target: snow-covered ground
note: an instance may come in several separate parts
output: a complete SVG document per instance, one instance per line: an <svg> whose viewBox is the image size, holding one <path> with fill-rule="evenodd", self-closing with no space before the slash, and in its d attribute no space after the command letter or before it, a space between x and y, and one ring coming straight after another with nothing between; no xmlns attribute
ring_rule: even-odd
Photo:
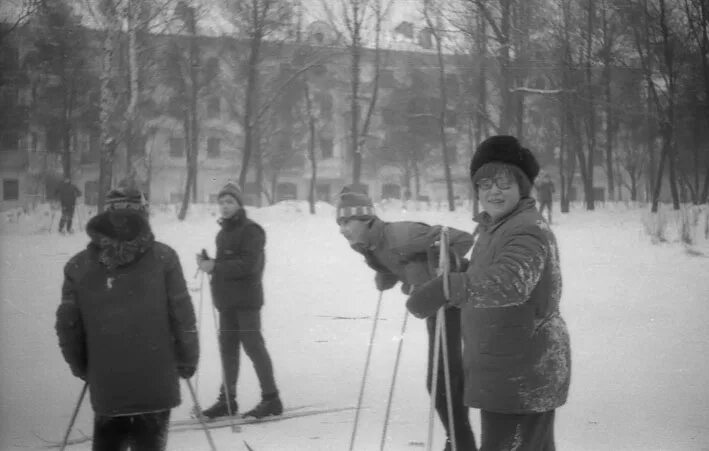
<svg viewBox="0 0 709 451"><path fill-rule="evenodd" d="M567 215L557 215L554 228L560 243L564 284L562 311L572 337L573 368L570 401L557 412L557 448L563 450L709 450L709 258L690 254L676 241L652 245L643 228L644 210L610 205L592 213L577 208ZM287 406L347 407L356 405L377 296L372 272L339 234L331 205L318 204L318 215L310 216L305 204L280 204L248 211L267 231L266 305L263 310L264 330L283 400ZM61 441L82 385L72 377L59 352L53 327L64 262L88 242L84 233L67 236L37 232L48 226L52 214L49 209L18 218L2 217L0 245L0 450L41 449L44 439ZM354 418L353 410L335 413L243 427L239 434L223 428L212 432L219 450L243 450L247 441L254 450L347 450ZM424 386L426 338L423 322L409 317L387 438L387 450L419 450L426 438L429 401ZM397 344L405 310L405 296L397 288L384 294L355 450L378 450ZM197 205L186 222L177 222L169 211L155 211L152 221L158 239L176 248L191 286L196 288L194 254L204 247L213 255L216 218L214 207ZM207 289L192 292L196 311L202 302L201 357L198 389L200 400L205 406L216 398L220 373L210 297ZM387 220L411 219L472 230L469 210L404 211L394 206L380 207L380 216ZM237 393L243 411L259 402L258 384L249 360L245 357ZM169 450L209 450L204 434L200 430L170 434ZM72 436L91 433L91 411L87 401L83 404ZM192 403L183 384L183 405L173 412L173 419L187 418ZM436 422L435 449L442 449L443 432ZM479 434L479 415L470 411L474 429ZM88 450L91 444L85 443L69 449Z"/></svg>

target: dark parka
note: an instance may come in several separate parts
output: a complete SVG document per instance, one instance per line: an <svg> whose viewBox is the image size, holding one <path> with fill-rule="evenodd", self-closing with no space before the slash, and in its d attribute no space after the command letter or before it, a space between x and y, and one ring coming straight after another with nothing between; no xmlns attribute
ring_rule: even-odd
<svg viewBox="0 0 709 451"><path fill-rule="evenodd" d="M76 202L77 197L81 196L81 192L76 186L69 182L64 181L60 183L55 192L55 194L61 205L65 207L74 207Z"/></svg>
<svg viewBox="0 0 709 451"><path fill-rule="evenodd" d="M74 375L88 381L93 409L98 415L115 416L167 410L180 404L178 366L197 367L199 348L194 311L176 252L167 245L155 241L146 219L136 213L132 220L141 230L135 239L124 241L116 237L106 212L90 219L86 229L92 240L87 248L70 259L65 267L61 303L56 314L56 329L61 350Z"/></svg>
<svg viewBox="0 0 709 451"><path fill-rule="evenodd" d="M409 287L423 284L437 275L432 273L428 260L429 253L434 245L440 239L441 225L431 226L423 223L403 221L388 223L374 217L364 238L365 243L351 246L356 250L364 255L368 265L378 272L378 277L382 277L388 281L387 285L393 285L398 281L403 282L402 290L407 293ZM473 242L472 235L456 229L449 228L449 240L452 248L459 257L463 257L469 250Z"/></svg>
<svg viewBox="0 0 709 451"><path fill-rule="evenodd" d="M262 227L248 218L244 210L240 209L233 217L220 220L221 229L218 233L216 239L216 255L214 269L212 273L211 284L214 303L219 310L226 310L231 308L252 309L257 309L263 306L264 299L263 294L262 277L265 265L265 232Z"/></svg>
<svg viewBox="0 0 709 451"><path fill-rule="evenodd" d="M451 303L462 308L461 324L463 332L465 372L466 376L465 401L468 406L495 412L521 414L543 412L557 408L566 402L570 379L570 345L566 324L558 312L562 286L558 250L555 236L536 209L534 200L526 197L509 215L494 223L485 212L479 218L479 237L473 249L469 268L466 273L450 274Z"/></svg>

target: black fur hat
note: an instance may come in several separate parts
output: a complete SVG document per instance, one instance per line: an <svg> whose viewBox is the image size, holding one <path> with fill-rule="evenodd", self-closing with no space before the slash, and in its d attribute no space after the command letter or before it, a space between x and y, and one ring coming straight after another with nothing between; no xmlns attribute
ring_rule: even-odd
<svg viewBox="0 0 709 451"><path fill-rule="evenodd" d="M521 169L523 173L527 176L532 184L540 170L539 164L530 150L521 146L517 138L507 135L499 135L488 138L478 145L475 153L471 161L470 170L470 176L472 177L478 169L487 163L494 162L499 162L514 165Z"/></svg>

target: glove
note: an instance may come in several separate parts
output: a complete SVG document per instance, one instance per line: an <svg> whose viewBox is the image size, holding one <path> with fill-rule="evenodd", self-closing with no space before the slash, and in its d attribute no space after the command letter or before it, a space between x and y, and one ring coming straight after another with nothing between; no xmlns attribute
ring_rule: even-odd
<svg viewBox="0 0 709 451"><path fill-rule="evenodd" d="M194 366L178 366L177 370L180 377L184 379L188 379L192 377L196 371L196 367Z"/></svg>
<svg viewBox="0 0 709 451"><path fill-rule="evenodd" d="M435 275L438 271L440 256L440 246L438 242L436 242L427 249L427 258L430 271ZM451 245L448 253L449 257L450 269L451 272L464 272L467 268L467 261L464 257L459 257Z"/></svg>
<svg viewBox="0 0 709 451"><path fill-rule="evenodd" d="M444 306L447 302L444 296L443 287L443 278L440 276L427 282L414 290L407 301L406 305L408 310L417 318L425 318L434 315L440 307Z"/></svg>
<svg viewBox="0 0 709 451"><path fill-rule="evenodd" d="M375 282L376 288L380 291L391 289L398 281L398 277L392 273L388 273L376 272L375 277Z"/></svg>

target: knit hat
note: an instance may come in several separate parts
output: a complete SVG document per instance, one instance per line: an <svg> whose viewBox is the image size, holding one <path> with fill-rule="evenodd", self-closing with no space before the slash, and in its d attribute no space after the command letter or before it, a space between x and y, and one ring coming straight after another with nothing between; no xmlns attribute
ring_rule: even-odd
<svg viewBox="0 0 709 451"><path fill-rule="evenodd" d="M376 217L372 201L365 193L355 190L351 187L345 186L339 196L336 211L336 219L339 224L343 220L352 218L361 219L368 219Z"/></svg>
<svg viewBox="0 0 709 451"><path fill-rule="evenodd" d="M147 213L148 204L142 192L136 188L130 187L112 189L106 196L105 202L106 206L106 211L129 210L134 210L143 213Z"/></svg>
<svg viewBox="0 0 709 451"><path fill-rule="evenodd" d="M532 185L539 172L540 168L536 159L530 150L520 145L519 141L515 137L506 135L497 135L487 139L478 145L475 153L471 161L470 170L470 175L471 179L480 168L487 163L496 162L504 163L518 167L526 176Z"/></svg>
<svg viewBox="0 0 709 451"><path fill-rule="evenodd" d="M233 197L237 201L239 205L243 207L243 198L241 190L237 184L233 181L229 181L219 192L217 198L221 198L223 196L228 195Z"/></svg>

